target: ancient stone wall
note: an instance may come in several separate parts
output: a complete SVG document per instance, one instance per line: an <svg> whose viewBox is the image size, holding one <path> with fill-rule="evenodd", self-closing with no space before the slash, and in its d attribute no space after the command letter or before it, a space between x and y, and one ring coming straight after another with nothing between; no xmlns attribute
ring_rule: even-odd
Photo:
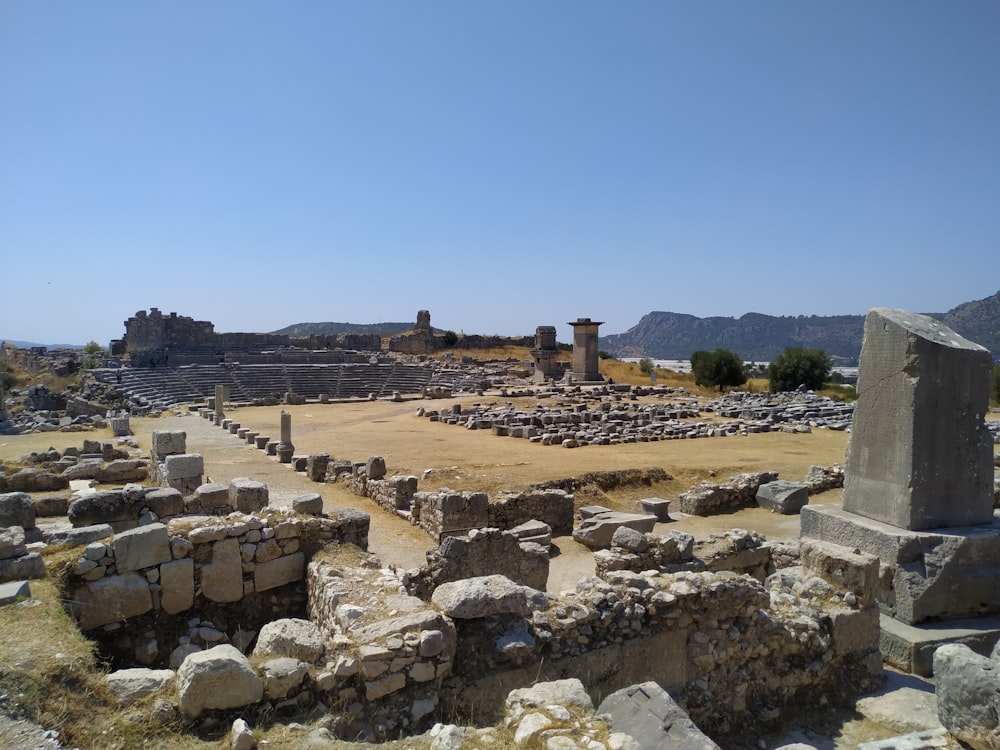
<svg viewBox="0 0 1000 750"><path fill-rule="evenodd" d="M326 541L367 542L367 516L352 513L342 517L304 519L284 510L269 509L260 515L232 514L224 518L183 516L164 523L153 523L112 535L110 525L104 538L86 545L70 571L67 586L70 612L83 631L157 611L172 615L203 607L209 602L232 604L256 592L264 592L305 578L304 538L314 544Z"/></svg>
<svg viewBox="0 0 1000 750"><path fill-rule="evenodd" d="M488 509L489 519L489 526L504 529L511 529L530 520L541 521L549 526L553 534L559 535L572 533L574 518L574 496L560 489L534 489L526 492L510 493L501 493L490 501Z"/></svg>
<svg viewBox="0 0 1000 750"><path fill-rule="evenodd" d="M491 527L490 520L489 499L487 493L469 492L457 492L444 488L435 492L416 492L413 497L412 514L413 521L428 533L434 539L441 540L450 534L463 534L472 529Z"/></svg>
<svg viewBox="0 0 1000 750"><path fill-rule="evenodd" d="M777 480L778 476L777 472L754 472L734 476L724 485L705 482L678 496L679 510L685 513L702 516L731 512L746 507L756 507L756 492L760 485Z"/></svg>
<svg viewBox="0 0 1000 750"><path fill-rule="evenodd" d="M424 600L429 600L435 588L443 583L481 576L500 574L517 583L541 590L546 588L549 570L549 553L544 547L533 543L522 543L513 535L496 528L475 529L465 537L446 537L440 546L427 552L427 564L417 571L409 573L404 581L407 591L412 595Z"/></svg>

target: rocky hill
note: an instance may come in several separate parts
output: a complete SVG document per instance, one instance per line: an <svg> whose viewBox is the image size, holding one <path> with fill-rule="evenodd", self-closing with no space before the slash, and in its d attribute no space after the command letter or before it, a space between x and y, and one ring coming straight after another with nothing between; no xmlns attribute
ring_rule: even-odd
<svg viewBox="0 0 1000 750"><path fill-rule="evenodd" d="M725 348L737 353L746 360L768 361L776 357L787 345L822 349L835 358L850 363L856 361L861 351L864 315L818 316L773 316L750 312L738 318L726 317L701 318L677 313L656 311L644 315L639 323L624 333L600 337L600 348L618 357L651 357L657 359L688 359L693 351ZM928 313L967 338L989 348L996 356L1000 356L1000 291L990 297L962 304L946 313Z"/></svg>

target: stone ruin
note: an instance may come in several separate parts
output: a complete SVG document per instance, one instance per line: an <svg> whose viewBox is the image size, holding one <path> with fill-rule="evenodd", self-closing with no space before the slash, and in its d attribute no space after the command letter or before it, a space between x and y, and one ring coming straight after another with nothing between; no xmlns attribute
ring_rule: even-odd
<svg viewBox="0 0 1000 750"><path fill-rule="evenodd" d="M882 650L887 660L910 671L929 675L933 650L948 636L938 636L923 623L964 619L965 639L989 650L1000 634L995 622L977 624L966 620L1000 612L1000 527L994 515L992 438L983 421L988 408L992 356L986 349L963 338L933 318L897 310L877 307L867 314L860 365L855 423L847 452L843 507L811 506L802 509L802 537L840 545L877 557L880 567L875 597L882 613Z"/></svg>

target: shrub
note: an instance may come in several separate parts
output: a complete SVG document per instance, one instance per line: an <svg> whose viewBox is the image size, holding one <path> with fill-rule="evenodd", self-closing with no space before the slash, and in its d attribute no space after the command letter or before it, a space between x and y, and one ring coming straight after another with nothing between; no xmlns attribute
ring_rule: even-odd
<svg viewBox="0 0 1000 750"><path fill-rule="evenodd" d="M800 347L787 347L768 367L769 389L772 393L795 390L801 386L811 390L820 390L829 377L831 365L830 357L822 349L807 349Z"/></svg>
<svg viewBox="0 0 1000 750"><path fill-rule="evenodd" d="M84 344L83 350L86 354L93 355L103 351L103 347L95 341L91 340L85 346Z"/></svg>
<svg viewBox="0 0 1000 750"><path fill-rule="evenodd" d="M645 375L649 375L653 370L653 362L651 358L646 357L641 359L638 364L641 373Z"/></svg>
<svg viewBox="0 0 1000 750"><path fill-rule="evenodd" d="M451 330L446 330L443 335L443 341L445 345L449 346L453 346L457 343L458 337L457 333Z"/></svg>
<svg viewBox="0 0 1000 750"><path fill-rule="evenodd" d="M740 386L747 381L747 370L741 358L735 353L726 349L720 348L712 352L700 350L693 353L690 361L696 384L709 387L717 386L720 392L726 387Z"/></svg>

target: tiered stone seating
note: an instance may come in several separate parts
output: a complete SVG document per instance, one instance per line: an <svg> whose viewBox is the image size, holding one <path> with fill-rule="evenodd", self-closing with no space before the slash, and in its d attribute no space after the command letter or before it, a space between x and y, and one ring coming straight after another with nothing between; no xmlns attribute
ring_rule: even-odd
<svg viewBox="0 0 1000 750"><path fill-rule="evenodd" d="M391 395L395 391L402 393L419 393L434 378L435 368L427 365L351 363L341 364L300 364L248 365L247 364L185 365L181 367L156 369L134 368L95 371L96 376L104 382L115 384L120 374L120 388L134 398L140 398L155 406L163 408L182 403L204 401L214 395L216 384L229 387L229 399L233 402L249 402L255 399L281 396L290 391L310 399L315 399L324 394L333 399L366 398L373 393L379 396Z"/></svg>

